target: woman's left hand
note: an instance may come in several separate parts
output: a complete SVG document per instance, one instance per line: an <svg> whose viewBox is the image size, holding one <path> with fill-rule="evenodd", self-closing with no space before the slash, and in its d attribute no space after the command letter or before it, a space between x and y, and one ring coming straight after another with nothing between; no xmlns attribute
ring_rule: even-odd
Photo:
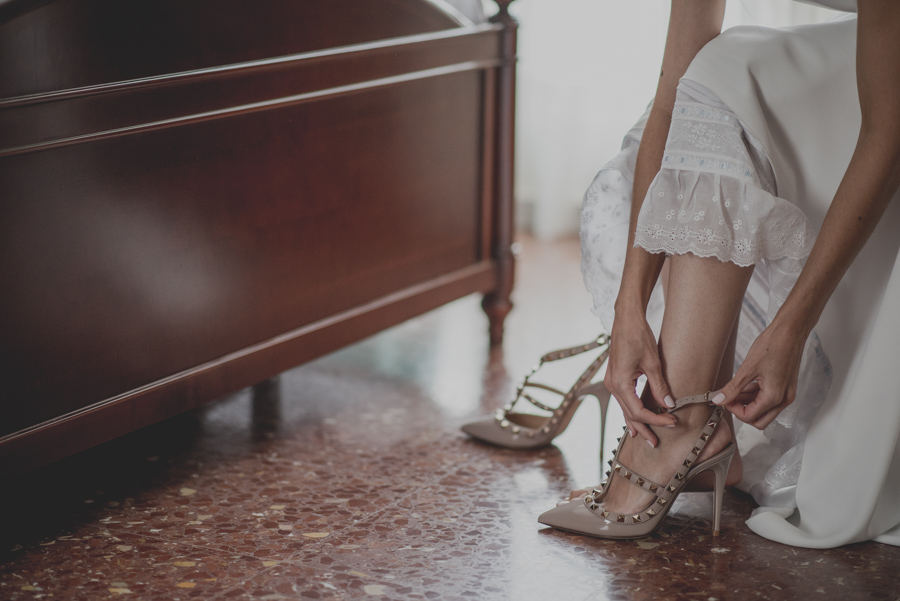
<svg viewBox="0 0 900 601"><path fill-rule="evenodd" d="M731 381L719 391L709 395L712 401L729 409L738 419L759 429L763 429L771 423L777 415L795 400L800 364L807 336L796 332L795 328L783 327L773 321L759 336L751 347L746 358Z"/></svg>

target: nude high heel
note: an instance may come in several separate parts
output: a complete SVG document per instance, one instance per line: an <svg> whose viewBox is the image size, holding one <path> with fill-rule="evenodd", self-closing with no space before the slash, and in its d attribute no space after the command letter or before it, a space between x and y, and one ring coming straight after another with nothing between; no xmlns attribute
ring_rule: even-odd
<svg viewBox="0 0 900 601"><path fill-rule="evenodd" d="M697 458L720 422L724 409L714 405L714 409L693 447L678 470L666 485L654 482L622 464L618 459L626 438L624 435L610 463L611 471L607 473L608 478L600 487L583 496L543 513L538 519L540 523L559 529L601 538L620 539L640 538L649 535L659 527L677 497L693 477L705 471L713 471L715 478L713 517L713 535L719 535L723 494L727 472L736 449L732 441L721 452L697 464ZM614 476L618 476L656 496L655 500L645 509L635 514L621 514L605 509L602 504ZM702 403L710 404L708 394L679 398L668 412L673 412L689 404Z"/></svg>
<svg viewBox="0 0 900 601"><path fill-rule="evenodd" d="M604 444L605 421L610 395L602 381L590 382L606 361L609 353L609 336L602 334L589 344L546 353L540 360L540 364L531 371L518 388L515 399L509 404L498 410L495 415L464 425L461 430L478 440L498 446L515 449L531 449L549 445L553 439L564 431L584 397L592 395L600 402L601 440L601 459ZM544 364L588 352L595 349L602 349L599 355L580 376L567 393L551 386L531 381L532 377ZM555 409L539 401L528 392L535 388L549 391L563 397L560 403ZM521 399L551 415L545 416L515 412L514 407Z"/></svg>

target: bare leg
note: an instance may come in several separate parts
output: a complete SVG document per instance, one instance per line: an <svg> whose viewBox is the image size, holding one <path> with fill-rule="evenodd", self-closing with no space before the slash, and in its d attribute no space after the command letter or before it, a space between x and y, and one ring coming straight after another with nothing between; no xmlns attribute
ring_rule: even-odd
<svg viewBox="0 0 900 601"><path fill-rule="evenodd" d="M738 326L737 318L725 351L716 381L711 390L719 390L732 379L734 372L734 360ZM714 475L710 472L705 472L698 475L687 484L687 491L709 491L714 489ZM726 486L734 486L739 483L743 475L742 466L742 459L740 452L736 450L730 465L726 480ZM732 434L732 440L734 440L733 415L727 411L723 414L723 421L727 421L728 426Z"/></svg>
<svg viewBox="0 0 900 601"><path fill-rule="evenodd" d="M709 390L718 390L731 380L734 374L734 362L740 312L738 312L718 372L715 383ZM725 485L732 486L738 485L742 477L742 459L738 450L736 451L729 468ZM688 486L688 490L696 491L713 490L714 477L712 473L706 472L692 479ZM668 281L671 261L667 259L661 271L660 277L664 298L668 296ZM724 416L732 433L732 440L734 431L733 418L731 412L726 412Z"/></svg>
<svg viewBox="0 0 900 601"><path fill-rule="evenodd" d="M673 256L670 260L667 297L659 345L664 374L674 398L715 389L723 377L727 383L733 361L735 327L743 296L752 273L752 267L742 267L713 258L701 258L691 254ZM656 482L668 482L691 448L710 413L710 409L702 404L683 408L677 412L678 425L670 428L653 428L660 443L653 449L639 437L627 439L620 457L621 462ZM655 497L613 475L613 480L604 504L607 508L620 513L637 512L645 508ZM731 427L727 420L718 427L701 454L701 459L713 455L726 446L731 439ZM647 407L656 405L648 401Z"/></svg>

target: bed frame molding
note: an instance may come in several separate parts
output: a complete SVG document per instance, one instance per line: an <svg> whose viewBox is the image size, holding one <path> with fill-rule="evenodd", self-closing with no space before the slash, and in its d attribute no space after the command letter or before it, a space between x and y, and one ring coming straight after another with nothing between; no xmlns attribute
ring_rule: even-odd
<svg viewBox="0 0 900 601"><path fill-rule="evenodd" d="M516 24L503 0L491 22L477 25L429 0L272 0L262 4L241 0L0 0L0 283L0 374L6 383L0 393L0 474L12 474L44 465L257 383L463 296L480 291L490 324L490 344L501 344L513 281L512 231ZM155 33L133 30L151 15ZM245 27L250 11L258 30Z"/></svg>

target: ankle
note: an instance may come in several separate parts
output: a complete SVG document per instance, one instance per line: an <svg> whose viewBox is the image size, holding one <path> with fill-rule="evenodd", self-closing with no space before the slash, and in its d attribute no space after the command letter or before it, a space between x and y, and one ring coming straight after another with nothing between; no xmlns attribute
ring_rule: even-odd
<svg viewBox="0 0 900 601"><path fill-rule="evenodd" d="M695 433L704 426L713 411L710 406L702 404L693 404L682 407L675 411L670 412L676 419L675 425L670 427L658 427L654 428L654 432L658 435L662 435L667 437L674 436L683 436L689 433Z"/></svg>

